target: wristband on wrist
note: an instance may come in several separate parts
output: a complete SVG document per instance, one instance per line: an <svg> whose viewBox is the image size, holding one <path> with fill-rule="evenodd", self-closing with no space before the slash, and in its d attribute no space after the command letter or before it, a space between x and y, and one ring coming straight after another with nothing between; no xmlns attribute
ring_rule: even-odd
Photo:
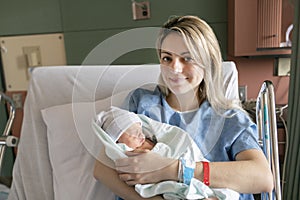
<svg viewBox="0 0 300 200"><path fill-rule="evenodd" d="M203 183L208 186L210 185L209 178L210 171L209 167L209 163L205 161L202 161L203 167Z"/></svg>
<svg viewBox="0 0 300 200"><path fill-rule="evenodd" d="M182 166L183 178L183 183L189 185L190 185L191 180L194 176L194 174L195 162L194 162L190 160L186 160L182 158L181 159Z"/></svg>
<svg viewBox="0 0 300 200"><path fill-rule="evenodd" d="M178 181L182 183L183 181L183 173L181 159L177 160L179 161L178 164L178 176L177 174L178 177Z"/></svg>

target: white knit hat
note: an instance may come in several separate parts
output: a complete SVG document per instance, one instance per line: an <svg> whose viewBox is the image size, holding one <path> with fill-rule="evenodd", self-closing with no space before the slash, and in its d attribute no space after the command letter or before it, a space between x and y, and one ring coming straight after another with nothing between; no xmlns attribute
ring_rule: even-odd
<svg viewBox="0 0 300 200"><path fill-rule="evenodd" d="M140 118L135 113L112 106L106 111L101 111L97 116L97 123L105 132L109 134L114 141L117 142L119 138L131 125L135 123L139 123L142 124L142 122Z"/></svg>

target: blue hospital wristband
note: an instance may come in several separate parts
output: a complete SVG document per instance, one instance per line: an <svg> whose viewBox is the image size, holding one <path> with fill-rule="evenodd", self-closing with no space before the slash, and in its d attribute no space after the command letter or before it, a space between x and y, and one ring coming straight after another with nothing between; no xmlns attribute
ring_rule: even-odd
<svg viewBox="0 0 300 200"><path fill-rule="evenodd" d="M186 160L182 158L180 160L182 165L183 179L183 183L189 185L190 185L191 180L194 176L195 162L190 160Z"/></svg>

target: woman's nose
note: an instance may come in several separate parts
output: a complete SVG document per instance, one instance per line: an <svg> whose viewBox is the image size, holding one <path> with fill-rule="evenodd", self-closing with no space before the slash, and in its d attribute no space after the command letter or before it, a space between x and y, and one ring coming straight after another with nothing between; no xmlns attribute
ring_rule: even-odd
<svg viewBox="0 0 300 200"><path fill-rule="evenodd" d="M172 65L171 66L174 72L177 73L182 73L183 69L183 63L179 60L181 59L174 59Z"/></svg>

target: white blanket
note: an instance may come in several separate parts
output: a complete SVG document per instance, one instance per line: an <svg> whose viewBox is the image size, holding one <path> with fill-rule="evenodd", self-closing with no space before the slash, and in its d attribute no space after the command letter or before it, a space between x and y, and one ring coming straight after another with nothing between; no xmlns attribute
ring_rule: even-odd
<svg viewBox="0 0 300 200"><path fill-rule="evenodd" d="M172 158L178 159L182 157L189 160L200 161L205 160L201 152L190 136L183 130L177 127L155 121L143 115L138 115L143 123L143 131L145 135L150 136L155 135L158 142L152 150L162 156ZM139 184L135 185L135 189L142 197L147 198L157 195L163 194L165 199L202 199L215 196L222 200L230 200L239 199L239 195L237 192L227 189L212 189L197 179L192 178L190 186L185 184L173 181L165 181L154 184ZM107 133L94 121L93 127L96 134L105 146L105 151L108 157L113 160L120 158L126 157L124 152L131 149L124 144L115 143Z"/></svg>

